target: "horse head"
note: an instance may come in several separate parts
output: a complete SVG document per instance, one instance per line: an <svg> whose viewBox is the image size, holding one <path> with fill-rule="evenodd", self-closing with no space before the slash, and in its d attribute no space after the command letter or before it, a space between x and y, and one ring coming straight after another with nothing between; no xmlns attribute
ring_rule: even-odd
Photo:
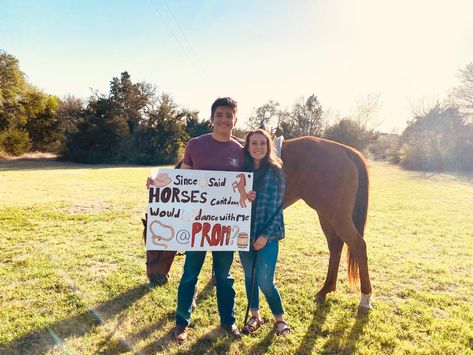
<svg viewBox="0 0 473 355"><path fill-rule="evenodd" d="M149 281L153 286L158 285L160 286L168 282L169 276L169 272L175 256L176 251L147 250L146 254L147 258L146 263L147 276ZM146 245L147 233L147 214L145 214L145 218L142 221L144 227L143 232L143 238Z"/></svg>
<svg viewBox="0 0 473 355"><path fill-rule="evenodd" d="M241 173L239 174L237 174L236 177L240 179L239 180L238 184L243 186L244 188L246 185L246 181L245 174Z"/></svg>

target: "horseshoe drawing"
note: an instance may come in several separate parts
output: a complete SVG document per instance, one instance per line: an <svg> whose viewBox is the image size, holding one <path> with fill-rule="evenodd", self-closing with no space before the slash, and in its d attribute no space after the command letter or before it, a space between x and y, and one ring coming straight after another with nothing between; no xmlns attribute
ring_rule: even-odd
<svg viewBox="0 0 473 355"><path fill-rule="evenodd" d="M158 246L162 246L167 249L168 245L169 244L165 243L160 241L164 241L166 242L172 240L174 237L174 228L170 226L168 226L156 220L150 223L149 230L151 234L151 239L153 244ZM154 225L157 224L161 227L158 230L158 234L154 233L153 229L153 225ZM163 237L162 232L165 232ZM166 236L166 234L170 235L171 236Z"/></svg>

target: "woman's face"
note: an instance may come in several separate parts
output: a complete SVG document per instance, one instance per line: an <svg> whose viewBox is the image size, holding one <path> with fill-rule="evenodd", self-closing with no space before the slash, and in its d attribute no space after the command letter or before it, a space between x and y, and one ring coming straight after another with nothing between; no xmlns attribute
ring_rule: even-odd
<svg viewBox="0 0 473 355"><path fill-rule="evenodd" d="M268 151L267 141L265 136L261 134L257 133L251 136L249 140L248 150L250 155L253 159L256 162L260 162L266 155Z"/></svg>

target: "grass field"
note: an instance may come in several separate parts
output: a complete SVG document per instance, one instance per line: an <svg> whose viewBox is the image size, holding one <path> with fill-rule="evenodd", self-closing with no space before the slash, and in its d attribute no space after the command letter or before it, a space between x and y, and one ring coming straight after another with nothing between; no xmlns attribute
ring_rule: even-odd
<svg viewBox="0 0 473 355"><path fill-rule="evenodd" d="M366 232L370 269L374 293L374 309L368 314L357 314L358 291L351 291L347 285L346 266L342 263L337 291L329 295L325 306L316 305L313 297L324 280L328 262L328 250L314 212L301 201L285 211L287 237L282 243L276 278L293 332L288 338L275 337L268 305L262 301L262 313L268 321L256 336L236 342L225 336L219 328L214 288L208 284L211 263L208 255L200 282L201 291L187 342L179 347L172 339L177 288L184 258L179 256L173 267L170 282L163 287L149 288L145 273L141 218L146 207L147 196L144 182L150 171L147 167L93 166L46 161L2 161L0 167L0 353L76 354L111 353L219 353L246 354L250 353L303 354L317 353L404 354L473 354L473 317L472 313L473 267L473 179L450 175L407 172L385 164L370 161L371 185L369 217ZM246 306L241 268L236 256L233 268L237 293L237 319L241 327Z"/></svg>

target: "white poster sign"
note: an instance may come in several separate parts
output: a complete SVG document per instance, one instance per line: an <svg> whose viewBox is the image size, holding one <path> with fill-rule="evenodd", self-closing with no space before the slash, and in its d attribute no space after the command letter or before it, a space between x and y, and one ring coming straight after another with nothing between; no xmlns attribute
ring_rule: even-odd
<svg viewBox="0 0 473 355"><path fill-rule="evenodd" d="M183 250L200 251L207 250L218 251L241 250L248 251L251 220L251 205L247 196L253 185L253 174L246 172L232 172L197 170L184 170L164 168L159 168L152 178L152 183L149 188L148 206L147 245L147 250Z"/></svg>

